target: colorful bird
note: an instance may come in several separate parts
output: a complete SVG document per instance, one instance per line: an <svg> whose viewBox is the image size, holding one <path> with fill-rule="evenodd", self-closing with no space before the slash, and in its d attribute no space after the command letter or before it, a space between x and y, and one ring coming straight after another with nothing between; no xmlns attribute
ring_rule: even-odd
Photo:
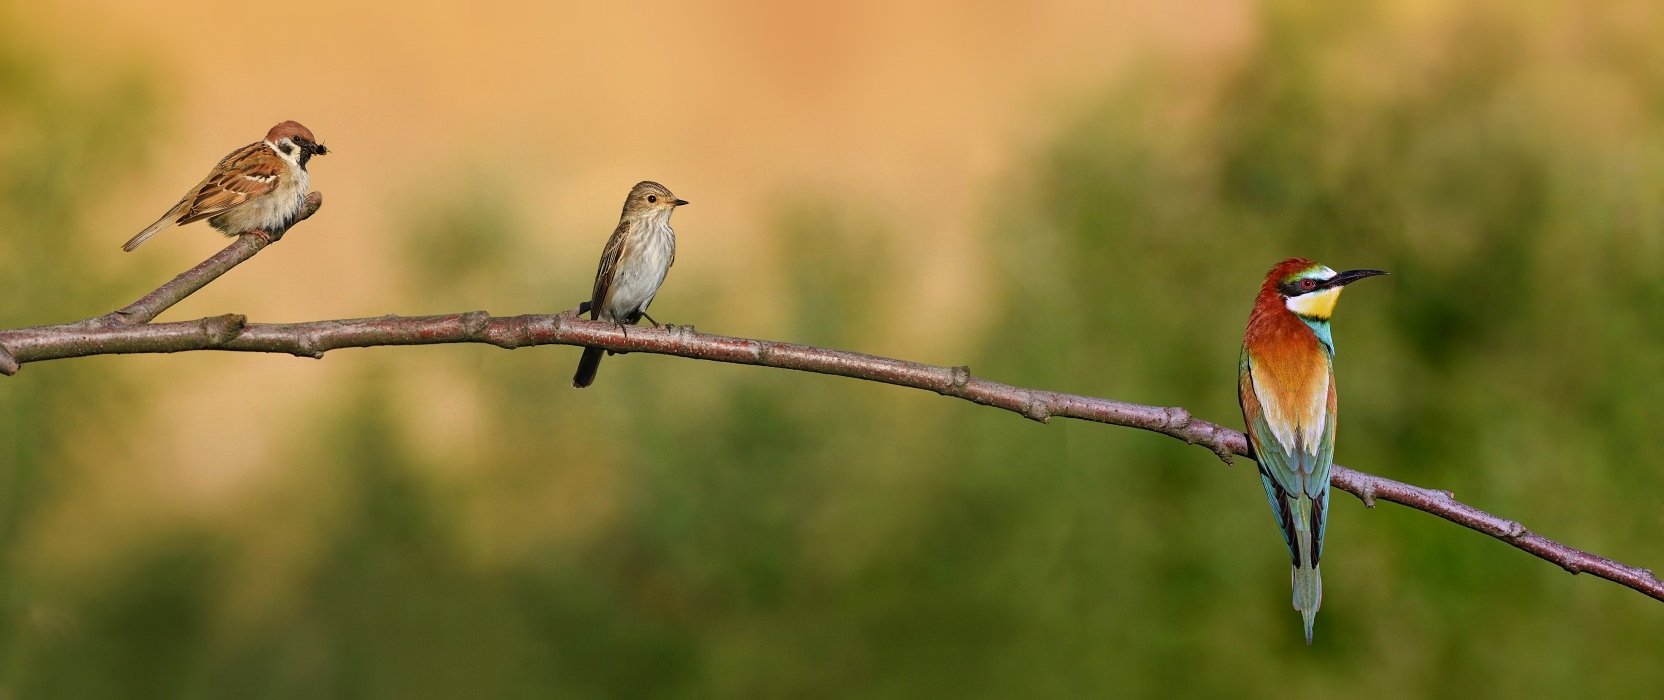
<svg viewBox="0 0 1664 700"><path fill-rule="evenodd" d="M1343 287L1362 278L1387 273L1377 270L1336 271L1305 259L1291 258L1273 266L1264 280L1251 313L1239 362L1239 398L1249 438L1270 505L1291 554L1293 605L1302 615L1307 645L1311 643L1314 620L1322 600L1320 564L1327 521L1337 408L1333 366L1334 349L1329 320Z"/></svg>

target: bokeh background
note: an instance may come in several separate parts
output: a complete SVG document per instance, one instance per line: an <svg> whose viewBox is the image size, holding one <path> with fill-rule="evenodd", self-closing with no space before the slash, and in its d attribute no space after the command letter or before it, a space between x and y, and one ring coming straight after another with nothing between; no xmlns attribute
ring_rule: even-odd
<svg viewBox="0 0 1664 700"><path fill-rule="evenodd" d="M628 186L655 178L694 203L676 215L681 254L654 315L714 332L804 342L953 365L1008 383L1175 406L1234 426L1237 343L1260 275L1287 255L1394 272L1348 292L1336 320L1342 405L1338 457L1346 465L1455 494L1562 541L1644 567L1664 564L1664 12L1651 0L1481 0L1330 3L1317 0L618 3L460 2L226 4L199 0L0 2L0 317L4 327L79 319L118 307L224 244L202 225L169 232L130 256L117 249L223 155L283 119L303 120L332 148L312 169L327 206L277 245L163 317L242 312L261 322L458 311L555 312L581 301ZM571 390L574 348L427 347L337 351L323 360L207 354L93 358L33 365L0 383L0 698L1640 697L1664 685L1664 605L1420 513L1336 495L1315 646L1305 647L1289 599L1286 558L1252 470L1161 436L1065 420L1048 425L920 392L834 378L640 355L608 359L594 389Z"/></svg>

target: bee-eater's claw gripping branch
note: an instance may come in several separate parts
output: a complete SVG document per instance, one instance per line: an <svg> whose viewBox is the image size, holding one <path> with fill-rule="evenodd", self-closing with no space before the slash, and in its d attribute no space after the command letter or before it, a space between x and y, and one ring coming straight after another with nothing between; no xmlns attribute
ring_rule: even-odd
<svg viewBox="0 0 1664 700"><path fill-rule="evenodd" d="M284 324L247 323L235 315L172 323L144 323L265 245L246 236L221 253L125 310L131 322L106 322L111 316L76 323L0 331L0 373L13 374L22 363L100 354L165 353L200 350L282 353L315 358L339 348L479 342L509 349L537 345L569 345L797 370L855 378L924 390L1010 411L1041 422L1063 417L1148 430L1207 447L1229 463L1233 454L1253 458L1243 433L1192 416L1188 411L1010 386L974 377L968 367L940 367L869 355L793 344L697 333L691 326L639 327L626 332L617 324L581 319L574 310L555 315L492 316L482 311L436 316L353 319ZM1574 573L1591 573L1664 601L1664 584L1648 570L1632 567L1554 542L1514 522L1463 504L1447 492L1421 488L1334 465L1331 484L1358 497L1369 507L1381 499L1421 510L1501 540Z"/></svg>

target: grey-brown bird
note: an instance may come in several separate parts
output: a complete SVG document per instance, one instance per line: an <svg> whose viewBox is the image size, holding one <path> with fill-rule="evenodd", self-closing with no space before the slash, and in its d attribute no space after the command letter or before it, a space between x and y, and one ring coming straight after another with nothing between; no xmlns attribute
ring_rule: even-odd
<svg viewBox="0 0 1664 700"><path fill-rule="evenodd" d="M209 225L228 236L236 236L256 229L277 235L294 223L302 210L309 187L308 162L313 155L327 155L328 149L316 141L311 131L297 122L287 120L272 127L264 139L234 151L221 160L205 179L192 189L162 217L126 243L122 250L133 251L151 237L168 227L208 219Z"/></svg>
<svg viewBox="0 0 1664 700"><path fill-rule="evenodd" d="M591 319L631 326L644 317L655 326L660 325L646 313L675 259L675 234L669 223L673 210L689 203L677 198L665 187L655 182L643 181L634 186L626 199L620 219L602 254L587 310ZM574 388L587 387L593 382L604 351L597 348L586 348L573 379Z"/></svg>

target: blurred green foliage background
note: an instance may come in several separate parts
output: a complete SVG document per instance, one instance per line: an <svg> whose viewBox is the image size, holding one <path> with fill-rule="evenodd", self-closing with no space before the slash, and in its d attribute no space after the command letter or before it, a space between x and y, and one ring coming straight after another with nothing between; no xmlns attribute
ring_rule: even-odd
<svg viewBox="0 0 1664 700"><path fill-rule="evenodd" d="M1664 606L1612 584L1567 573L1491 539L1393 504L1370 510L1337 493L1315 646L1305 647L1289 598L1286 559L1252 470L1161 436L1064 420L1045 427L1016 416L877 384L639 355L609 359L594 390L568 389L575 351L439 347L372 351L284 453L295 471L317 477L247 518L306 503L308 549L289 580L259 582L263 552L213 525L178 525L130 549L106 577L68 582L24 566L19 545L60 483L106 465L78 450L78 435L114 430L149 382L111 358L34 365L0 387L0 694L17 698L376 697L1642 697L1664 684ZM995 305L973 343L942 359L1002 382L1170 406L1235 426L1236 348L1260 274L1287 255L1394 272L1351 289L1336 316L1343 464L1438 489L1571 544L1642 567L1664 561L1664 282L1664 56L1655 22L1630 22L1623 3L1589 3L1574 27L1539 3L1466 2L1462 21L1430 31L1370 4L1270 1L1259 10L1261 42L1224 76L1154 61L1105 93L997 188L983 219ZM145 161L134 135L165 115L143 74L67 85L39 55L0 44L0 319L7 327L89 316L120 303L149 279L133 271L89 274L75 264L99 238L78 218L95 182ZM558 307L592 274L588 251L543 268L522 212L485 170L468 186L429 196L403 221L410 312ZM860 201L783 197L777 216L786 340L860 350L884 349L907 305L889 295L909 266L888 244L900 231ZM431 386L463 397L477 414L461 452L431 448L400 407ZM723 332L722 294L673 277L655 315Z"/></svg>

